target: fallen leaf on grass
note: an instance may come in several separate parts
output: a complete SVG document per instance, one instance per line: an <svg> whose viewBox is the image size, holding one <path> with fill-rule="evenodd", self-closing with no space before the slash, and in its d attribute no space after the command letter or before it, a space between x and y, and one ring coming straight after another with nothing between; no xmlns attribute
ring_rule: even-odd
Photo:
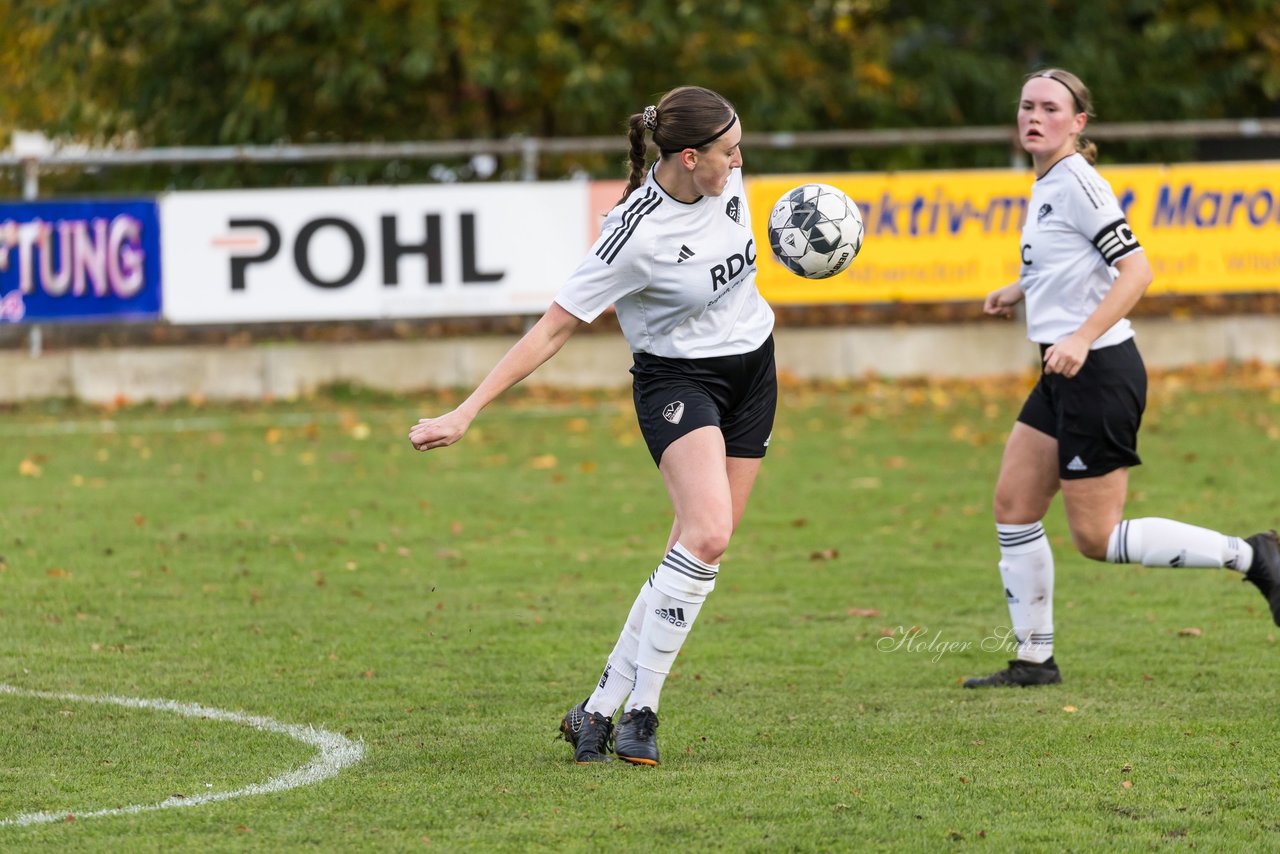
<svg viewBox="0 0 1280 854"><path fill-rule="evenodd" d="M534 469L547 470L556 467L558 461L555 455L549 454L545 454L532 457L528 461L529 467Z"/></svg>
<svg viewBox="0 0 1280 854"><path fill-rule="evenodd" d="M42 468L29 457L24 459L19 463L18 471L21 476L36 478L42 476Z"/></svg>
<svg viewBox="0 0 1280 854"><path fill-rule="evenodd" d="M1185 637L1198 637L1202 636L1202 631L1200 628L1192 627L1187 627L1179 630L1178 635Z"/></svg>
<svg viewBox="0 0 1280 854"><path fill-rule="evenodd" d="M1133 784L1130 780L1124 780L1121 784L1122 788L1128 789L1132 788Z"/></svg>
<svg viewBox="0 0 1280 854"><path fill-rule="evenodd" d="M813 561L826 560L832 560L838 557L839 553L838 549L831 548L810 552L809 559Z"/></svg>
<svg viewBox="0 0 1280 854"><path fill-rule="evenodd" d="M881 612L876 609L868 608L850 608L847 612L848 616L868 618L880 616Z"/></svg>
<svg viewBox="0 0 1280 854"><path fill-rule="evenodd" d="M1073 705L1067 705L1063 707L1063 711L1067 713L1074 713L1078 711L1077 707Z"/></svg>

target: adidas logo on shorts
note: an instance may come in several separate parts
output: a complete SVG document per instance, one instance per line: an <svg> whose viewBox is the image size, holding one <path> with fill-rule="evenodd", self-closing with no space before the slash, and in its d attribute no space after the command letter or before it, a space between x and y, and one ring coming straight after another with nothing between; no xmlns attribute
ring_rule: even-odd
<svg viewBox="0 0 1280 854"><path fill-rule="evenodd" d="M1088 467L1077 454L1067 465L1066 468L1071 471L1086 471Z"/></svg>

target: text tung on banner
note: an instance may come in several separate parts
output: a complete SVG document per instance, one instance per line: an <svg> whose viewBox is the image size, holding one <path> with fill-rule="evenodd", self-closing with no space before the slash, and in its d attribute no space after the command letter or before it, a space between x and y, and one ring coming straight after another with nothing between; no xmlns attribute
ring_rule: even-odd
<svg viewBox="0 0 1280 854"><path fill-rule="evenodd" d="M144 319L158 316L160 299L158 218L155 202L134 200L81 202L38 201L0 204L0 321L29 322L96 318Z"/></svg>

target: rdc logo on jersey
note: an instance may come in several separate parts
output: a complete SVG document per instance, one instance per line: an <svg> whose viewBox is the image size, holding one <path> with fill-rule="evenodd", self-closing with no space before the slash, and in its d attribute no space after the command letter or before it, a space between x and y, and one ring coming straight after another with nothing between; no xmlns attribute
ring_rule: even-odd
<svg viewBox="0 0 1280 854"><path fill-rule="evenodd" d="M739 196L734 196L728 202L726 208L726 215L740 225L742 224L741 211L741 202Z"/></svg>
<svg viewBox="0 0 1280 854"><path fill-rule="evenodd" d="M683 402L678 401L669 404L665 407L662 414L665 420L673 424L679 424L682 418L685 407Z"/></svg>

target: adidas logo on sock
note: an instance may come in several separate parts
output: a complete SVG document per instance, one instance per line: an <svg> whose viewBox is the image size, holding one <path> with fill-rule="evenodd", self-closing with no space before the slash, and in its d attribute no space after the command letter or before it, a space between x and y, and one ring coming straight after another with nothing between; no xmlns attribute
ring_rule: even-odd
<svg viewBox="0 0 1280 854"><path fill-rule="evenodd" d="M1077 454L1067 465L1066 468L1072 471L1083 471L1087 470L1087 466Z"/></svg>
<svg viewBox="0 0 1280 854"><path fill-rule="evenodd" d="M679 251L679 255L677 263L681 263L685 260L687 260L695 254L690 248L682 244Z"/></svg>
<svg viewBox="0 0 1280 854"><path fill-rule="evenodd" d="M1005 592L1006 598L1009 604L1018 604L1020 601L1011 591L1007 586Z"/></svg>
<svg viewBox="0 0 1280 854"><path fill-rule="evenodd" d="M685 621L685 616L682 608L677 607L669 609L663 608L655 609L655 613L660 619L669 623L678 628L688 627L689 624Z"/></svg>

